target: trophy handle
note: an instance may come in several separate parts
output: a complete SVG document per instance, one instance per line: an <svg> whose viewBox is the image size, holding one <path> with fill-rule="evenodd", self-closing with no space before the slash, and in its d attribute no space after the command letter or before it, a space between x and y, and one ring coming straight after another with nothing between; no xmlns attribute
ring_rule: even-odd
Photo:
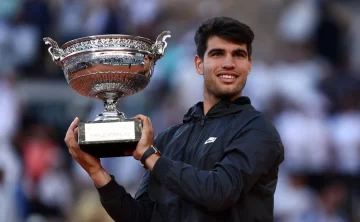
<svg viewBox="0 0 360 222"><path fill-rule="evenodd" d="M167 49L167 44L166 39L170 37L171 37L170 32L171 31L164 31L157 37L156 42L152 45L152 49L155 59L155 61L159 59L164 55L165 51L166 47Z"/></svg>
<svg viewBox="0 0 360 222"><path fill-rule="evenodd" d="M63 50L58 46L57 42L52 39L48 37L43 38L43 39L45 42L45 44L49 44L51 46L48 49L48 51L52 57L53 61L58 65L62 66L60 62L62 58Z"/></svg>

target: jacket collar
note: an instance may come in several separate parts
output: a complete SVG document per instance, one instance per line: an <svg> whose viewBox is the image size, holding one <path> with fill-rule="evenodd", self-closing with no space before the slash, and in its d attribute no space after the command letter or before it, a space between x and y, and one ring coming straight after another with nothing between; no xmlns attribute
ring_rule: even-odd
<svg viewBox="0 0 360 222"><path fill-rule="evenodd" d="M251 108L251 102L249 98L244 96L242 96L231 102L230 102L226 100L221 100L212 107L209 111L206 116L206 118L215 118L235 113L239 112L250 106ZM183 123L186 123L199 120L205 116L204 114L203 107L203 102L199 102L192 107L191 107L183 119Z"/></svg>

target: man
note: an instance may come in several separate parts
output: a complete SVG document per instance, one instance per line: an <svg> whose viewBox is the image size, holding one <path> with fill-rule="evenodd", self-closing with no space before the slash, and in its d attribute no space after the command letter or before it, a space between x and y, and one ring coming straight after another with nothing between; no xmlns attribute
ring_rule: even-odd
<svg viewBox="0 0 360 222"><path fill-rule="evenodd" d="M272 221L274 194L277 182L278 168L284 157L282 142L275 128L261 114L252 107L248 98L240 95L251 70L251 46L254 36L253 31L246 25L231 18L219 17L204 22L197 31L195 37L197 52L195 59L196 70L204 79L204 101L193 106L184 117L183 123L169 128L155 138L150 119L142 114L134 117L142 119L143 127L142 136L133 155L136 160L140 160L147 169L135 198L131 197L102 167L99 160L80 150L76 141L78 117L72 122L67 133L65 140L71 154L90 176L94 182L100 195L101 203L112 218L117 221L150 221L154 222L169 221L247 221Z"/></svg>

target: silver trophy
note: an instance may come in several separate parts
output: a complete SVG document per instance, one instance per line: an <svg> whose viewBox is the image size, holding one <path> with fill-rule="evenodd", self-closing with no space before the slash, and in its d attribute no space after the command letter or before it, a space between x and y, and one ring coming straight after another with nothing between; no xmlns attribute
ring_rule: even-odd
<svg viewBox="0 0 360 222"><path fill-rule="evenodd" d="M125 156L124 150L134 150L141 136L142 125L140 119L126 119L125 115L117 110L116 105L118 99L138 92L144 89L148 84L153 73L156 61L163 56L167 45L166 38L171 37L169 31L165 31L158 36L155 42L143 37L126 35L105 35L91 36L77 39L70 41L59 47L57 42L48 37L44 38L45 43L50 45L48 50L54 62L62 68L66 79L71 88L81 95L102 100L104 103L105 108L103 112L99 114L95 120L90 122L80 122L78 126L78 142L81 149L97 157L108 157Z"/></svg>

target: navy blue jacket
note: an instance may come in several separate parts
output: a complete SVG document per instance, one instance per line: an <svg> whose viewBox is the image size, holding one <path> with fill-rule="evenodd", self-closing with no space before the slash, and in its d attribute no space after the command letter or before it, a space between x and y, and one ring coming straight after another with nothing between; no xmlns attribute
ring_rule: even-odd
<svg viewBox="0 0 360 222"><path fill-rule="evenodd" d="M202 101L191 108L185 116L182 124L172 126L155 138L155 146L161 150L162 155L151 171L146 171L135 198L128 194L114 179L103 187L98 189L102 205L115 221L158 222L181 222L186 221L190 222L234 221L238 222L273 221L274 194L278 177L278 168L284 157L284 150L279 134L272 124L266 120L262 114L254 109L247 97L241 97L232 103L222 100L212 107L204 117Z"/></svg>

